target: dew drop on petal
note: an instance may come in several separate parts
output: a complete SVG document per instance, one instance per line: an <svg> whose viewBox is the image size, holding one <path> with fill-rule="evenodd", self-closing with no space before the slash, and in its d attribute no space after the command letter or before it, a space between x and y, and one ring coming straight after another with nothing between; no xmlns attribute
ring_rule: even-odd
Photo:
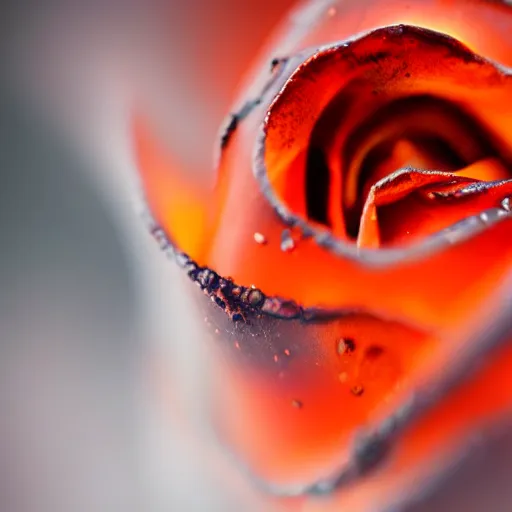
<svg viewBox="0 0 512 512"><path fill-rule="evenodd" d="M292 406L298 409L301 409L303 407L303 403L299 400L296 399L292 400Z"/></svg>
<svg viewBox="0 0 512 512"><path fill-rule="evenodd" d="M255 242L261 245L265 245L267 242L267 240L264 235L258 232L255 232L253 236L254 236L254 238Z"/></svg>
<svg viewBox="0 0 512 512"><path fill-rule="evenodd" d="M295 247L295 243L292 237L291 231L288 229L284 229L281 235L281 243L280 247L283 252L288 252L292 251Z"/></svg>
<svg viewBox="0 0 512 512"><path fill-rule="evenodd" d="M249 293L247 299L248 303L252 306L255 307L259 306L262 302L264 298L263 295L260 290L253 288Z"/></svg>
<svg viewBox="0 0 512 512"><path fill-rule="evenodd" d="M338 340L337 345L337 351L338 355L347 355L353 353L355 350L355 342L353 339L349 338L342 338Z"/></svg>
<svg viewBox="0 0 512 512"><path fill-rule="evenodd" d="M351 387L351 393L355 396L361 396L364 392L364 388L362 385L358 384Z"/></svg>
<svg viewBox="0 0 512 512"><path fill-rule="evenodd" d="M489 217L487 213L486 212L482 212L480 215L480 220L485 224L489 222Z"/></svg>
<svg viewBox="0 0 512 512"><path fill-rule="evenodd" d="M347 382L348 378L348 373L346 372L341 372L338 376L340 382L345 383Z"/></svg>
<svg viewBox="0 0 512 512"><path fill-rule="evenodd" d="M370 360L374 360L383 355L385 350L381 347L376 345L371 345L373 346L368 347L365 352L365 358L366 358Z"/></svg>

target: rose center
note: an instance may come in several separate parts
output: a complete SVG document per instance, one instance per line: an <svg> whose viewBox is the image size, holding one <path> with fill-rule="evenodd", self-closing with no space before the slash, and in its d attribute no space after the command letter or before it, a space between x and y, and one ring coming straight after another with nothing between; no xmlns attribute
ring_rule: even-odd
<svg viewBox="0 0 512 512"><path fill-rule="evenodd" d="M399 26L374 31L358 39L322 50L299 65L268 110L262 141L263 164L258 160L255 172L265 175L264 191L272 190L270 199L281 205L276 211L286 213L288 223L294 217L310 223L315 228L326 228L342 243L356 243L359 248L375 249L393 246L405 246L430 236L444 237L461 226L464 220L473 216L486 219L512 191L512 101L512 79L508 71L482 59L456 41L442 34L413 27Z"/></svg>
<svg viewBox="0 0 512 512"><path fill-rule="evenodd" d="M490 164L475 174L474 164L491 158L500 163L501 157L498 148L494 147L487 133L474 118L455 105L440 98L424 95L398 99L381 108L369 118L360 123L341 144L330 134L339 132L346 106L353 99L343 93L318 120L309 143L305 182L308 218L332 228L338 227L337 234L350 240L357 240L360 230L363 208L372 187L398 170L408 168L456 173L461 176L489 181L506 179L509 175L504 165ZM337 183L340 189L335 191L329 186L332 182Z"/></svg>

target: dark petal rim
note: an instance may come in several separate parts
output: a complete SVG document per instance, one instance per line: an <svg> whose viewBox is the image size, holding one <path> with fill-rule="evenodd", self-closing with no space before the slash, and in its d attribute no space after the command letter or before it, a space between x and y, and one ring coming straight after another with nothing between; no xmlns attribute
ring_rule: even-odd
<svg viewBox="0 0 512 512"><path fill-rule="evenodd" d="M297 215L284 205L277 196L269 180L267 167L265 161L268 124L274 109L289 85L304 68L317 61L326 58L342 49L348 48L351 44L371 35L380 35L397 38L407 35L425 39L435 38L443 43L455 54L464 59L494 67L499 75L512 78L512 71L497 63L476 55L457 40L444 34L426 29L407 25L394 25L366 32L344 42L323 47L309 53L309 58L303 59L307 52L289 59L287 69L294 68L293 72L286 81L278 90L273 90L274 97L268 109L263 123L259 129L253 155L253 173L262 193L284 225L301 231L304 237L312 237L317 245L340 257L349 259L364 265L376 267L392 265L416 259L422 259L452 244L459 243L469 239L500 222L512 218L512 213L506 203L500 208L490 208L477 215L470 216L435 234L406 248L391 248L369 249L359 248L352 243L348 243L332 235L329 230L316 227Z"/></svg>

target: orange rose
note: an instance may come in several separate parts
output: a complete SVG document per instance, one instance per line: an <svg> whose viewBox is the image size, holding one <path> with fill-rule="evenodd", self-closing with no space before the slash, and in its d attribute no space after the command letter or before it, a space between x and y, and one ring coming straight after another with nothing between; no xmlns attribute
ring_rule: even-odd
<svg viewBox="0 0 512 512"><path fill-rule="evenodd" d="M512 8L499 1L383 0L312 2L295 12L273 41L220 135L215 193L177 173L146 119L136 116L134 130L139 167L157 238L174 252L180 265L203 291L202 308L206 308L205 337L213 338L212 412L219 435L236 456L269 489L281 495L329 494L329 500L309 503L322 509L370 510L377 503L383 509L417 495L443 473L475 433L512 412L512 333L508 275L512 270L512 70Z"/></svg>

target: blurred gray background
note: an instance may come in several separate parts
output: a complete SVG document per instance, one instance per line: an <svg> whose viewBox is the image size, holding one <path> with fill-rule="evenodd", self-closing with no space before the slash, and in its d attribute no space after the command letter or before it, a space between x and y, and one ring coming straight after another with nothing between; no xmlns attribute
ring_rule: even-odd
<svg viewBox="0 0 512 512"><path fill-rule="evenodd" d="M193 342L194 326L175 322L176 317L187 318L187 299L178 291L184 280L158 249L141 218L137 181L127 134L127 113L130 100L143 94L158 105L171 149L180 149L177 158L192 172L210 173L214 137L244 68L288 2L275 2L271 8L258 2L219 1L159 2L111 1L97 2L50 1L2 3L0 14L0 171L1 175L0 332L0 510L7 512L234 510L250 506L252 495L242 478L225 476L226 466L212 442L201 443L201 426L190 428L201 409L202 352ZM214 73L207 90L204 79Z"/></svg>

